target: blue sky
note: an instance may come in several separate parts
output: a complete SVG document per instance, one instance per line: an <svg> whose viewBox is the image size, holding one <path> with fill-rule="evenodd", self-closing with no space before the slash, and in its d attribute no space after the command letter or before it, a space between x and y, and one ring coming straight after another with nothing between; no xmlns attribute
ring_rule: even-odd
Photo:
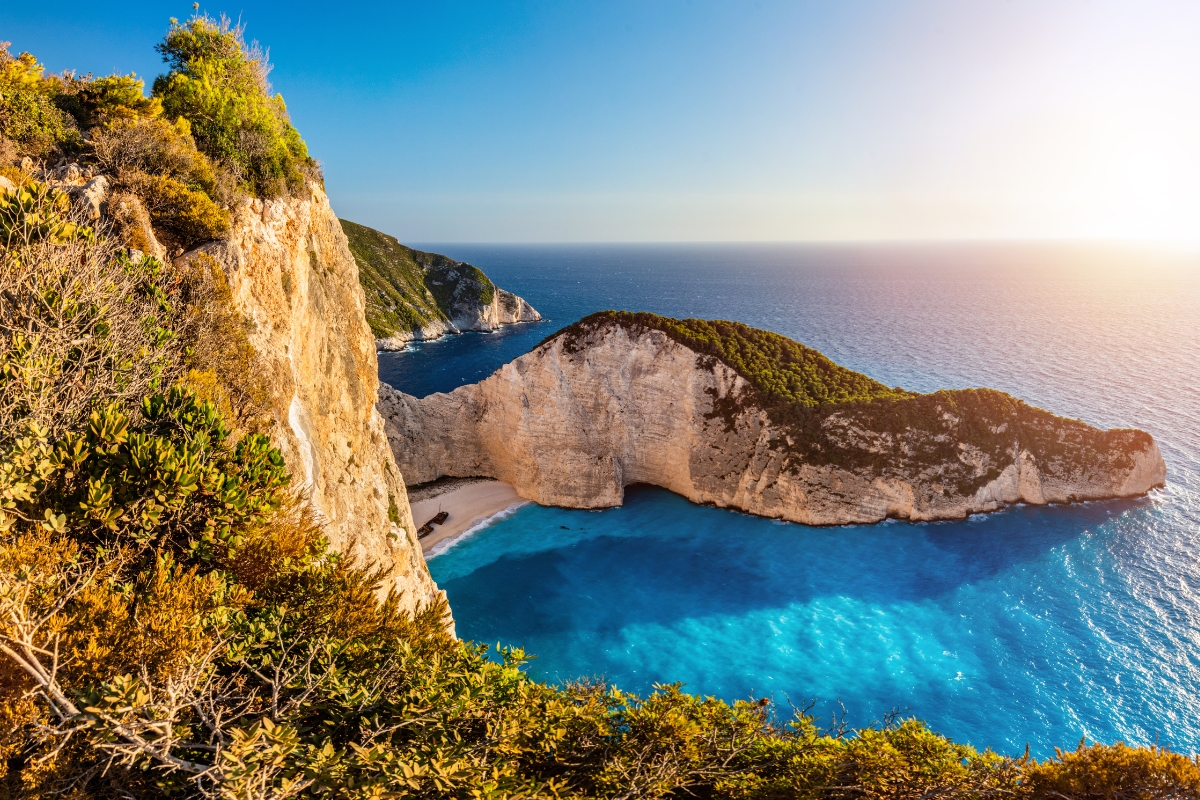
<svg viewBox="0 0 1200 800"><path fill-rule="evenodd" d="M270 47L274 87L284 95L297 126L324 165L331 199L340 214L412 241L605 241L1079 238L1200 239L1200 47L1200 3L1176 1L1034 0L870 2L731 2L609 2L318 3L202 5L202 11L242 18L249 36ZM192 4L145 2L4 3L0 11L0 37L36 54L52 71L136 72L150 79L162 68L153 48L171 16L188 17Z"/></svg>

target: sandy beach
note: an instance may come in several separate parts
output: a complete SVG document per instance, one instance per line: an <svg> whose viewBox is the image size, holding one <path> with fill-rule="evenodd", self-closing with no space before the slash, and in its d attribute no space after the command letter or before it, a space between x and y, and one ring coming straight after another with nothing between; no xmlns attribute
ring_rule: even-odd
<svg viewBox="0 0 1200 800"><path fill-rule="evenodd" d="M410 502L415 523L419 527L430 520L441 511L445 511L450 515L443 524L434 526L433 532L420 540L423 553L428 555L436 545L459 536L474 525L511 507L528 502L519 496L511 485L500 481L488 479L448 479L410 492Z"/></svg>

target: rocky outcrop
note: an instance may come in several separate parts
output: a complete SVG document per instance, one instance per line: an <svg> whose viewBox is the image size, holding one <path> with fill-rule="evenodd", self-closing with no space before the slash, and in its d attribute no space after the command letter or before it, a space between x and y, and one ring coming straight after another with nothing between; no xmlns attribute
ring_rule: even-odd
<svg viewBox="0 0 1200 800"><path fill-rule="evenodd" d="M440 255L409 248L387 234L347 220L341 220L365 290L367 320L375 334L377 350L400 350L413 341L425 341L467 331L490 332L505 324L540 321L541 315L525 300L494 285L486 275L475 266Z"/></svg>
<svg viewBox="0 0 1200 800"><path fill-rule="evenodd" d="M305 197L245 201L235 210L228 240L209 242L181 256L185 261L205 254L215 259L227 277L236 307L247 318L250 339L270 378L276 430L272 438L280 447L294 480L308 493L334 547L363 564L372 563L387 569L404 608L413 609L431 602L439 592L428 573L417 540L403 480L393 460L375 403L378 384L375 342L364 318L364 296L346 239L323 191L313 184Z"/></svg>
<svg viewBox="0 0 1200 800"><path fill-rule="evenodd" d="M1138 430L1102 430L1034 408L1002 393L988 390L965 390L804 407L772 404L764 393L722 359L700 353L659 330L610 322L559 335L479 383L419 400L383 385L379 398L389 440L402 472L412 484L447 476L491 476L512 484L521 496L546 505L586 508L620 505L625 485L646 483L664 487L691 500L807 524L826 525L877 522L889 517L911 520L959 519L1014 503L1039 504L1138 496L1165 482L1165 464L1153 438Z"/></svg>
<svg viewBox="0 0 1200 800"><path fill-rule="evenodd" d="M490 302L458 301L452 308L452 316L448 319L437 318L424 321L410 329L401 329L386 337L376 339L376 349L382 351L402 350L412 341L430 341L446 335L463 333L467 331L484 332L494 331L506 324L541 321L541 315L523 298L496 287Z"/></svg>

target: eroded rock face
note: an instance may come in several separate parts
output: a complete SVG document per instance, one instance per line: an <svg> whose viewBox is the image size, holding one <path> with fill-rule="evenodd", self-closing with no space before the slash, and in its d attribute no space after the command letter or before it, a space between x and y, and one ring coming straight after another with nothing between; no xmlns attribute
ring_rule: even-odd
<svg viewBox="0 0 1200 800"><path fill-rule="evenodd" d="M1152 436L1137 430L1104 431L1033 408L998 392L944 392L882 405L841 405L808 415L802 425L780 420L755 402L755 389L727 364L687 348L660 331L609 326L579 344L558 337L503 367L483 382L419 400L382 385L379 405L396 460L410 484L446 476L491 476L512 484L522 496L546 505L587 508L620 505L625 485L642 482L664 487L691 500L802 523L823 525L877 522L889 517L912 520L959 519L1019 502L1037 504L1137 496L1165 482L1165 464Z"/></svg>
<svg viewBox="0 0 1200 800"><path fill-rule="evenodd" d="M314 185L308 197L245 201L234 213L229 240L204 244L180 257L186 260L204 252L215 259L226 274L237 308L251 322L250 340L270 374L276 424L273 440L280 446L293 477L310 495L334 548L363 564L374 563L387 569L404 607L411 610L430 603L438 594L418 546L404 482L392 458L374 399L379 385L374 340L364 318L364 296L346 239L323 191Z"/></svg>

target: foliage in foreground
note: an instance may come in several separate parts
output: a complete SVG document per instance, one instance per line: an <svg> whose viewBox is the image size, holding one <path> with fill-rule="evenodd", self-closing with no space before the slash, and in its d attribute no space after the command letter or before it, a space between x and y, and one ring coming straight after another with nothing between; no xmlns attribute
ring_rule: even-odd
<svg viewBox="0 0 1200 800"><path fill-rule="evenodd" d="M443 605L409 617L377 594L378 576L331 553L302 501L292 494L282 458L257 428L267 398L216 272L132 259L107 236L69 219L63 194L30 182L0 202L0 694L0 798L314 797L519 798L1058 798L1098 800L1200 797L1200 766L1184 756L1153 748L1086 746L1044 762L1004 757L951 742L913 720L854 732L822 731L802 712L780 720L767 702L726 703L665 685L643 698L590 682L553 687L528 679L521 650L505 649L491 659L486 648L447 636Z"/></svg>

